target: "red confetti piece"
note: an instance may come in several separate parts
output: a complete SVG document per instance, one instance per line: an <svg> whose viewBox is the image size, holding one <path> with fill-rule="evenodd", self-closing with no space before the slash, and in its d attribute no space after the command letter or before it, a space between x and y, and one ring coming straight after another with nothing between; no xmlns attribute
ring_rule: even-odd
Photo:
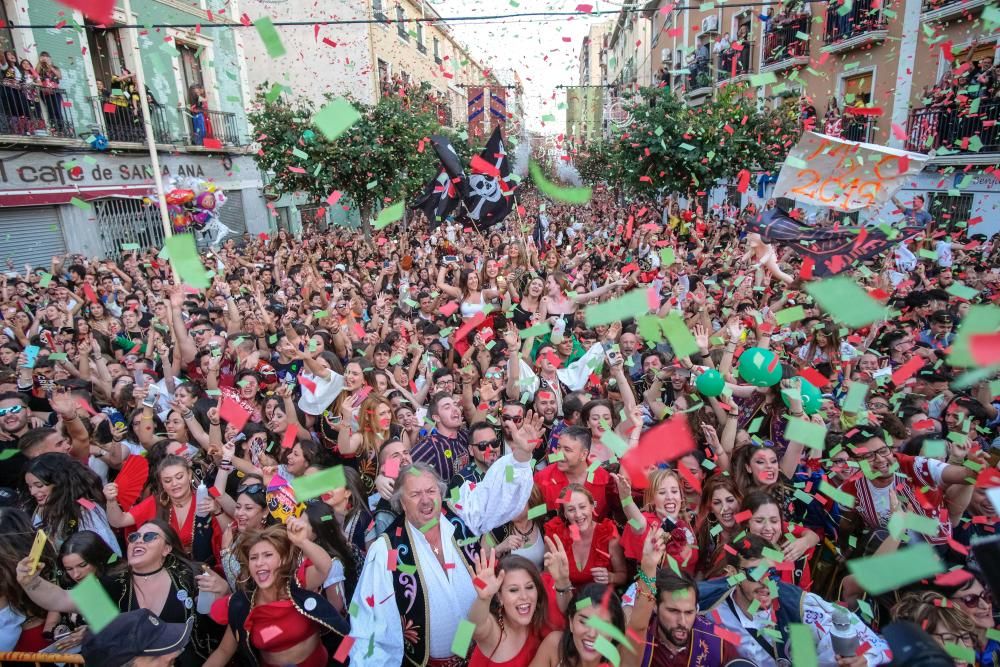
<svg viewBox="0 0 1000 667"><path fill-rule="evenodd" d="M285 449L290 449L294 446L298 432L298 427L296 423L290 422L283 436L281 443L281 447Z"/></svg>
<svg viewBox="0 0 1000 667"><path fill-rule="evenodd" d="M96 504L88 499L82 497L77 499L77 503L79 504L87 510L90 511L94 510L96 508Z"/></svg>
<svg viewBox="0 0 1000 667"><path fill-rule="evenodd" d="M341 638L340 643L336 652L333 657L334 663L346 663L355 640L352 636L347 635L342 637Z"/></svg>
<svg viewBox="0 0 1000 667"><path fill-rule="evenodd" d="M208 137L203 138L203 147L211 149L222 149L222 144L220 140L216 138Z"/></svg>
<svg viewBox="0 0 1000 667"><path fill-rule="evenodd" d="M695 449L695 443L689 428L686 416L679 414L645 432L636 447L628 451L621 460L621 465L631 480L634 488L646 488L646 469L664 461L675 461L687 453Z"/></svg>
<svg viewBox="0 0 1000 667"><path fill-rule="evenodd" d="M893 373L891 378L893 383L898 387L904 383L926 364L926 359L919 357L913 357L900 367Z"/></svg>
<svg viewBox="0 0 1000 667"><path fill-rule="evenodd" d="M241 405L228 396L224 398L219 410L219 415L237 431L242 430L250 416L249 412Z"/></svg>
<svg viewBox="0 0 1000 667"><path fill-rule="evenodd" d="M81 11L86 16L95 22L100 25L110 25L113 21L112 12L114 5L114 0L58 0L60 4L64 5L72 9Z"/></svg>

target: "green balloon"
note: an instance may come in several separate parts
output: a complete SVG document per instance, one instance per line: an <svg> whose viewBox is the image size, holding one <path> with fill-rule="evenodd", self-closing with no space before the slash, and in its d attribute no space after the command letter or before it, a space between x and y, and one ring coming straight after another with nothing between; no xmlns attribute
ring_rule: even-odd
<svg viewBox="0 0 1000 667"><path fill-rule="evenodd" d="M803 410L807 415L812 415L819 411L822 403L822 395L820 389L815 386L803 377L799 377L800 383L801 398ZM789 400L786 394L782 391L782 398L786 406L789 406Z"/></svg>
<svg viewBox="0 0 1000 667"><path fill-rule="evenodd" d="M717 397L722 393L725 387L725 381L721 374L715 369L708 369L698 376L695 382L697 390L706 397Z"/></svg>
<svg viewBox="0 0 1000 667"><path fill-rule="evenodd" d="M781 366L777 361L775 353L769 350L757 347L745 349L739 359L738 371L741 378L752 385L760 387L767 387L775 385L781 380L782 374Z"/></svg>

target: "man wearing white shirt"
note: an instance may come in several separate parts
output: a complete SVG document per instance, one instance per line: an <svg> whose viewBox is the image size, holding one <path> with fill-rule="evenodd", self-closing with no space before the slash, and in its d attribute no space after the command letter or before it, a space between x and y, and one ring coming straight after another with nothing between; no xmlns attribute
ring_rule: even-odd
<svg viewBox="0 0 1000 667"><path fill-rule="evenodd" d="M417 463L401 471L395 485L391 502L401 515L370 548L352 601L356 611L352 617L352 664L391 665L426 665L440 667L458 663L450 651L454 636L477 596L473 581L474 572L472 564L482 534L513 519L525 508L533 483L530 461L532 450L541 433L540 418L529 412L519 428L511 428L511 453L496 460L478 485L463 484L448 507L442 507L445 484L431 467Z"/></svg>
<svg viewBox="0 0 1000 667"><path fill-rule="evenodd" d="M780 574L763 555L766 550L781 552L759 536L750 535L734 540L726 555L725 578L709 580L699 584L698 599L701 612L726 629L738 633L740 640L739 655L761 667L788 667L795 663L789 638L789 626L801 623L810 629L820 667L871 667L889 662L887 643L851 612L847 612L860 646L868 645L865 653L853 656L837 656L828 630L833 627L834 606L823 598L780 580ZM734 586L729 583L735 578L738 582Z"/></svg>

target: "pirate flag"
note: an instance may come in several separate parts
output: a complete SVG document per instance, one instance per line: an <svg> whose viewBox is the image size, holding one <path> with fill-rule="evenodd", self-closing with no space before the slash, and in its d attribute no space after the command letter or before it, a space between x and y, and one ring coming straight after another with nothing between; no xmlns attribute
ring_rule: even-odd
<svg viewBox="0 0 1000 667"><path fill-rule="evenodd" d="M422 196L411 203L409 207L412 210L422 210L428 221L428 227L432 230L459 205L460 201L457 189L450 179L446 170L442 167L437 176L428 183Z"/></svg>
<svg viewBox="0 0 1000 667"><path fill-rule="evenodd" d="M500 128L498 125L493 131L482 153L472 159L467 191L462 196L469 216L480 232L501 222L510 212L514 205L513 196L514 187L511 182L510 167Z"/></svg>
<svg viewBox="0 0 1000 667"><path fill-rule="evenodd" d="M837 229L815 228L803 224L793 218L780 208L775 208L749 220L746 228L749 233L758 233L765 243L782 243L792 248L803 257L811 257L814 263L813 276L820 277L838 274L856 262L863 261L887 251L899 243L907 241L924 231L918 227L891 228L892 238L882 227L841 228Z"/></svg>

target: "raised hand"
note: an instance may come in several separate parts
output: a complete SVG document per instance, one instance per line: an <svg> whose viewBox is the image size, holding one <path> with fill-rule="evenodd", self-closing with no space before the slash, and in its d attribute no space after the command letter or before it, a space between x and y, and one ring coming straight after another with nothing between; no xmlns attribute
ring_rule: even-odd
<svg viewBox="0 0 1000 667"><path fill-rule="evenodd" d="M544 540L546 547L546 551L543 561L543 565L552 577L557 588L564 588L568 587L570 582L569 575L569 560L565 548L560 539L555 539L545 536Z"/></svg>
<svg viewBox="0 0 1000 667"><path fill-rule="evenodd" d="M498 575L496 571L497 558L495 549L490 549L488 556L483 550L475 556L475 586L478 597L485 601L490 601L499 590L502 585L505 573L501 571Z"/></svg>

